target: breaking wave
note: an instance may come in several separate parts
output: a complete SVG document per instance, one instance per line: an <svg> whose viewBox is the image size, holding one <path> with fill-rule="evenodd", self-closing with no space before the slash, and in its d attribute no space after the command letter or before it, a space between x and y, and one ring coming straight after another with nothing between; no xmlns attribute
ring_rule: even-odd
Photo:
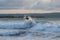
<svg viewBox="0 0 60 40"><path fill-rule="evenodd" d="M52 22L54 23L51 22L41 21L37 23L36 21L36 23L32 21L22 21L24 22L16 23L11 23L13 24L9 23L5 24L6 23L1 24L0 22L0 29L2 29L2 33L0 30L0 36L33 36L46 37L60 37L60 33L59 35L60 31L60 25L56 23ZM4 30L5 30L5 31L4 32Z"/></svg>

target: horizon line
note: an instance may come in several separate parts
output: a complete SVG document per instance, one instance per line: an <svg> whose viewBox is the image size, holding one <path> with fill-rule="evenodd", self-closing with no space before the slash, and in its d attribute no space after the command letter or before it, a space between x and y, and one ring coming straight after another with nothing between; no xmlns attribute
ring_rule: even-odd
<svg viewBox="0 0 60 40"><path fill-rule="evenodd" d="M20 14L27 13L27 14L30 13L49 13L60 12L60 10L53 10L49 11L45 10L25 10L15 9L11 9L9 10L0 10L0 14L13 14L11 13L15 14L20 13Z"/></svg>

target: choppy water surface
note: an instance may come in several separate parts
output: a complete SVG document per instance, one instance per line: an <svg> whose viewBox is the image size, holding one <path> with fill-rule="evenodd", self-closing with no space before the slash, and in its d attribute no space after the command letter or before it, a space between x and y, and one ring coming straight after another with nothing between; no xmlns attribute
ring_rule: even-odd
<svg viewBox="0 0 60 40"><path fill-rule="evenodd" d="M31 21L33 22L27 21L23 20L25 19L17 18L0 18L0 40L60 40L60 19L54 18L44 18L46 19L42 18L33 18L35 22Z"/></svg>

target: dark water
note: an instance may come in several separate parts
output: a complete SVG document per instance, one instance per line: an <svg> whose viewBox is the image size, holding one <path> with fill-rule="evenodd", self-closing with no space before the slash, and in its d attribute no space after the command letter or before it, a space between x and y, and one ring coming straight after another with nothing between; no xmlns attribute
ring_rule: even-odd
<svg viewBox="0 0 60 40"><path fill-rule="evenodd" d="M0 36L1 36L1 40L3 37L5 39L7 38L5 36L7 36L10 38L12 37L12 38L17 38L16 40L18 39L21 39L21 37L28 37L31 38L31 37L35 37L39 39L39 36L42 40L45 40L43 38L51 38L54 39L54 38L60 38L60 19L55 18L53 19L53 18L48 18L48 19L39 18L37 19L37 18L33 18L35 20L31 22L31 21L26 21L23 19L22 18L0 18ZM2 37L2 36L4 36ZM35 22L34 21L35 21ZM12 36L13 36L13 37ZM18 38L17 37L18 37ZM20 38L19 37L20 37ZM33 38L32 38L33 39ZM11 39L10 39L11 40ZM36 40L37 40L37 39ZM48 40L48 39L47 40Z"/></svg>

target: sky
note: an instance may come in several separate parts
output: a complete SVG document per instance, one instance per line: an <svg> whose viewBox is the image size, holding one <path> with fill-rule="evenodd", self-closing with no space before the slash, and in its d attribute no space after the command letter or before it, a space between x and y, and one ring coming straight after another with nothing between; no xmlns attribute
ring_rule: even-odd
<svg viewBox="0 0 60 40"><path fill-rule="evenodd" d="M38 10L43 12L44 11L54 11L52 12L59 11L60 13L60 0L0 0L0 10L26 10L24 11L29 10L29 11L32 10L36 10L34 11Z"/></svg>

